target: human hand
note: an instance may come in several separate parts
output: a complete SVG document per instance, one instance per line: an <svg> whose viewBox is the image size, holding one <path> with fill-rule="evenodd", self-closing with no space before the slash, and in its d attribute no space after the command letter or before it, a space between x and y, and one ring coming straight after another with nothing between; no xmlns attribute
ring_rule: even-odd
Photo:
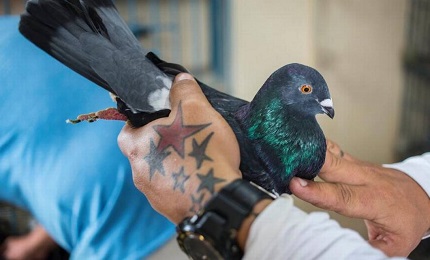
<svg viewBox="0 0 430 260"><path fill-rule="evenodd" d="M326 161L318 176L326 182L316 182L293 178L290 184L290 188L293 194L299 198L321 208L334 211L345 216L364 219L368 232L369 243L375 247L380 249L390 256L407 256L418 244L423 236L430 227L430 201L427 195L420 185L407 175L402 172L358 160L343 152L337 144L328 140Z"/></svg>
<svg viewBox="0 0 430 260"><path fill-rule="evenodd" d="M39 259L45 259L49 254L57 245L40 225L33 230L29 233L21 236L10 236L4 241L0 247L0 253L1 259L10 260L16 260Z"/></svg>
<svg viewBox="0 0 430 260"><path fill-rule="evenodd" d="M242 177L239 168L240 158L239 147L235 135L225 120L212 108L194 78L188 74L178 74L170 92L170 99L172 110L169 117L158 119L141 128L136 129L126 125L121 132L118 138L118 143L122 151L129 159L132 168L134 185L146 195L153 208L165 216L174 223L178 223L186 217L197 213L215 193L233 180Z"/></svg>

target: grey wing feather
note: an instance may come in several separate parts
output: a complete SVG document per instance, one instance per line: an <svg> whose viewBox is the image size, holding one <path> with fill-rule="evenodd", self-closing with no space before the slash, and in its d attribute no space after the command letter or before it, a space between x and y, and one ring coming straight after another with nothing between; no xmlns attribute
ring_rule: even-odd
<svg viewBox="0 0 430 260"><path fill-rule="evenodd" d="M170 78L162 72L150 61L146 57L143 49L125 45L121 48L118 48L108 41L100 41L97 35L90 34L83 35L81 40L84 52L90 57L89 64L96 73L108 83L114 93L122 99L129 107L138 111L151 112L170 108L168 95L172 82Z"/></svg>
<svg viewBox="0 0 430 260"><path fill-rule="evenodd" d="M76 0L32 0L27 3L26 12L21 16L20 29L22 34L39 47L72 69L121 98L129 107L137 111L146 112L153 112L169 108L168 90L171 84L171 79L160 70L150 61L145 56L147 51L143 49L139 42L134 36L110 0L88 0L84 1Z"/></svg>

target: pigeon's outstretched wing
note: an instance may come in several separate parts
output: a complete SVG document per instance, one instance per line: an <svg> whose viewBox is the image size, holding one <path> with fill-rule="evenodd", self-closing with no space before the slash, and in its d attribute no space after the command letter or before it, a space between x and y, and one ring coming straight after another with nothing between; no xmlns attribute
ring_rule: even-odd
<svg viewBox="0 0 430 260"><path fill-rule="evenodd" d="M146 57L147 51L141 47L140 43L131 32L111 1L101 0L31 0L27 2L26 12L22 15L19 29L22 34L39 47L72 69L119 97L132 112L143 112L152 113L170 108L168 95L171 84L171 78L161 71Z"/></svg>

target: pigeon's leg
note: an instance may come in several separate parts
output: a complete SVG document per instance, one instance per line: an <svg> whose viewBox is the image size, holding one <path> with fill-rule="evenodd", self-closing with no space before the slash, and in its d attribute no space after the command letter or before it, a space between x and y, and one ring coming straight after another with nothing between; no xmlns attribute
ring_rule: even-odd
<svg viewBox="0 0 430 260"><path fill-rule="evenodd" d="M79 115L76 119L69 119L65 122L74 124L79 123L83 121L92 122L94 122L100 119L105 120L114 120L127 121L127 117L121 113L115 108L107 108L107 109L94 112L86 114Z"/></svg>

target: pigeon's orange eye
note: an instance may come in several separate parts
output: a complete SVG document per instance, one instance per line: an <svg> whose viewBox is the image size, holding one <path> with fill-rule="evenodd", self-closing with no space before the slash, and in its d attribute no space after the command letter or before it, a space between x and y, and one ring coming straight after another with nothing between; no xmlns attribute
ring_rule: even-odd
<svg viewBox="0 0 430 260"><path fill-rule="evenodd" d="M310 85L303 85L300 87L300 91L304 94L308 94L312 93L312 86Z"/></svg>

